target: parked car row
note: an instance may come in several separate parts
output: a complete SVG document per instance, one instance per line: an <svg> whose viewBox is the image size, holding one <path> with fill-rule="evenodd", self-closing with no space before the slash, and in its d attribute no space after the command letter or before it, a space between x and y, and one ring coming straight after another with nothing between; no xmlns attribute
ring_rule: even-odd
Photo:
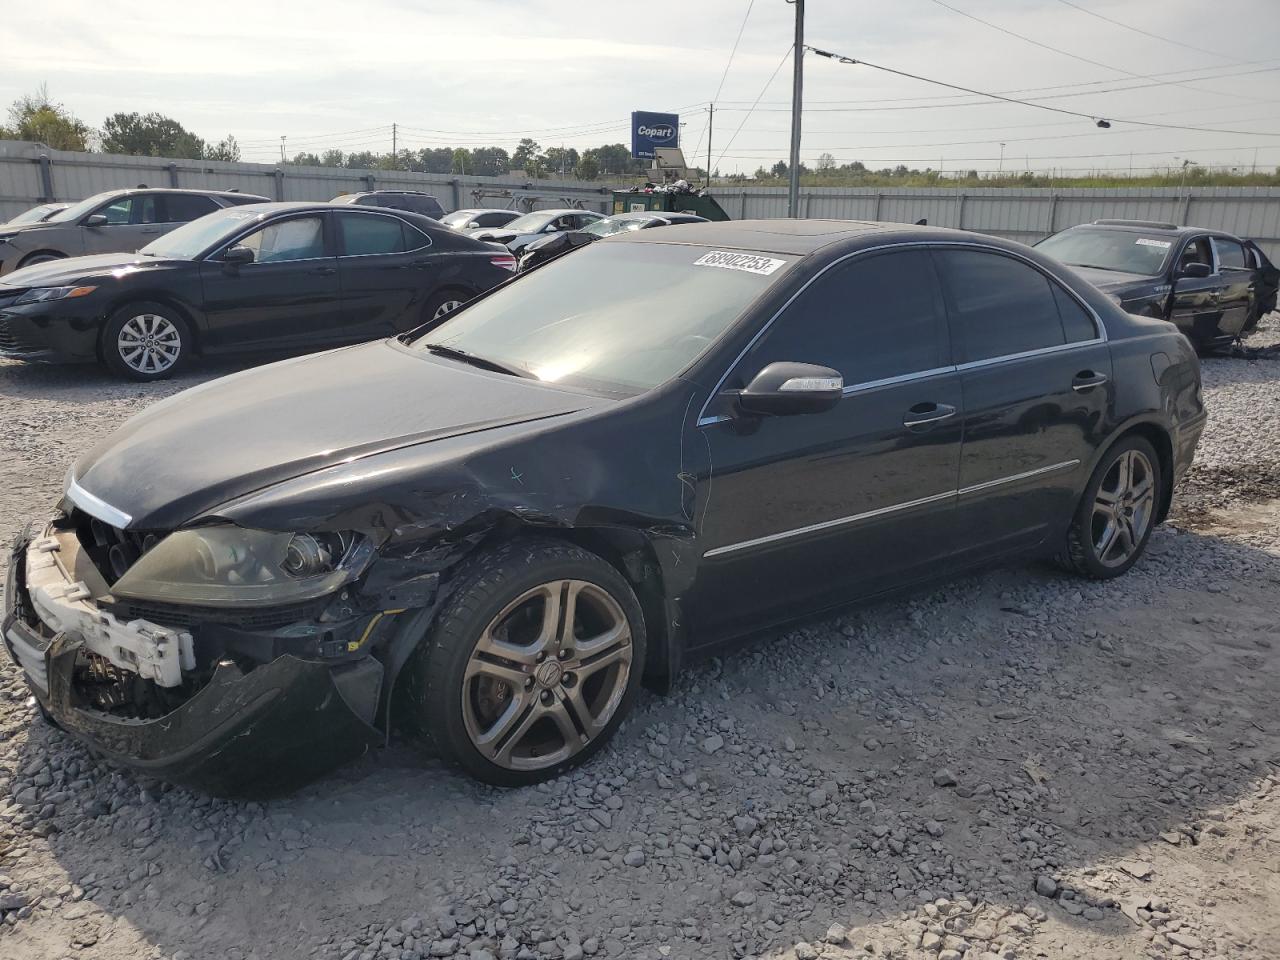
<svg viewBox="0 0 1280 960"><path fill-rule="evenodd" d="M261 203L232 206L181 226L132 253L118 253L43 262L21 269L0 281L0 355L31 361L101 361L114 372L140 381L171 376L193 356L252 351L304 351L394 335L440 317L510 276L516 265L514 257L442 226L438 221L418 214L381 208L299 203Z"/></svg>
<svg viewBox="0 0 1280 960"><path fill-rule="evenodd" d="M690 658L819 612L1017 555L1055 557L1077 574L1102 580L1124 574L1142 555L1192 457L1205 422L1198 363L1190 342L1166 321L1131 313L1044 251L978 234L907 225L781 220L622 230L518 277L451 313L445 299L414 303L399 268L450 271L481 286L502 274L494 248L406 212L301 204L244 207L213 214L104 270L47 279L65 305L150 276L188 290L193 321L140 305L113 313L108 341L124 357L216 332L235 342L279 292L290 332L343 340L400 330L406 310L428 324L410 333L240 373L155 403L73 463L59 507L18 538L5 589L4 641L45 715L117 762L220 795L280 794L386 741L393 715L424 730L438 754L489 784L524 785L555 776L601 750L631 710L642 679L665 689ZM282 291L279 271L310 270Z"/></svg>

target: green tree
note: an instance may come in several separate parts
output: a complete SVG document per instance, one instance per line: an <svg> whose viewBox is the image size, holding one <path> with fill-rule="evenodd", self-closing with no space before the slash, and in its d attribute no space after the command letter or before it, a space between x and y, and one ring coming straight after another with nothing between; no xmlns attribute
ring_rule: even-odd
<svg viewBox="0 0 1280 960"><path fill-rule="evenodd" d="M531 176L537 175L539 165L543 160L541 147L537 142L529 138L524 138L519 143L511 158L513 169L523 169Z"/></svg>
<svg viewBox="0 0 1280 960"><path fill-rule="evenodd" d="M204 157L204 141L186 129L177 121L156 112L145 114L120 112L107 117L103 124L101 145L104 152L137 155L175 158L198 159Z"/></svg>
<svg viewBox="0 0 1280 960"><path fill-rule="evenodd" d="M508 173L512 165L511 157L506 150L500 147L477 147L470 152L470 162L467 170L473 175L482 176L502 176Z"/></svg>
<svg viewBox="0 0 1280 960"><path fill-rule="evenodd" d="M445 174L454 172L455 158L455 152L452 148L444 147L437 148L424 148L418 151L419 169L428 173ZM470 170L470 162L466 166Z"/></svg>
<svg viewBox="0 0 1280 960"><path fill-rule="evenodd" d="M345 155L343 151L339 149L330 149L323 152L320 157L320 165L332 167L341 167L345 165Z"/></svg>
<svg viewBox="0 0 1280 960"><path fill-rule="evenodd" d="M312 166L318 166L322 164L320 157L313 153L303 152L295 154L290 163L295 165Z"/></svg>
<svg viewBox="0 0 1280 960"><path fill-rule="evenodd" d="M205 145L203 159L237 162L241 159L240 149L234 135L229 135L215 145Z"/></svg>
<svg viewBox="0 0 1280 960"><path fill-rule="evenodd" d="M578 151L574 148L553 147L547 150L545 156L545 168L558 177L563 172L565 176L571 176L580 159Z"/></svg>
<svg viewBox="0 0 1280 960"><path fill-rule="evenodd" d="M51 101L45 84L41 84L35 94L22 96L13 103L9 110L9 126L0 128L0 139L14 139L41 142L54 149L78 151L87 151L91 129L67 110L61 103Z"/></svg>
<svg viewBox="0 0 1280 960"><path fill-rule="evenodd" d="M595 180L598 176L600 171L598 162L593 156L583 156L579 161L575 169L575 174L579 179L589 181Z"/></svg>

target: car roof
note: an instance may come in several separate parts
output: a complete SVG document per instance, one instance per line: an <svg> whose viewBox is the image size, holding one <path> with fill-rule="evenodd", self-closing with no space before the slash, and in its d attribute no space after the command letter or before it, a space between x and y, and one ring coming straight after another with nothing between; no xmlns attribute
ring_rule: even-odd
<svg viewBox="0 0 1280 960"><path fill-rule="evenodd" d="M137 187L114 190L103 191L103 195L108 194L122 196L143 193L163 192L167 193L236 198L244 198L248 197L259 198L264 202L269 199L259 195L243 193L237 190L222 190L187 188L157 187Z"/></svg>
<svg viewBox="0 0 1280 960"><path fill-rule="evenodd" d="M1116 220L1098 220L1063 229L1089 228L1174 237L1180 237L1192 234L1205 234L1235 237L1229 231L1190 225L1177 225L1165 222L1115 219Z"/></svg>
<svg viewBox="0 0 1280 960"><path fill-rule="evenodd" d="M677 242L689 245L724 247L748 250L761 250L791 254L807 255L838 242L882 232L892 228L904 228L928 232L930 228L912 228L908 225L846 220L781 219L727 221L686 224L677 241L669 240L666 231L638 231L607 238L610 242L620 238L622 242Z"/></svg>

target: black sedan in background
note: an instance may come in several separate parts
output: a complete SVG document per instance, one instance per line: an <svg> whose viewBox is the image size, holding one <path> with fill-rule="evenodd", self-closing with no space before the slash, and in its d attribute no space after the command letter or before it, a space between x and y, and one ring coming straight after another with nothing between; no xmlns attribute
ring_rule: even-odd
<svg viewBox="0 0 1280 960"><path fill-rule="evenodd" d="M539 266L557 257L594 241L622 232L692 223L708 223L707 219L693 214L657 212L643 212L608 217L593 222L578 230L562 232L539 238L526 245L519 257L519 269L523 271Z"/></svg>
<svg viewBox="0 0 1280 960"><path fill-rule="evenodd" d="M1128 312L1173 321L1201 351L1223 346L1253 331L1261 317L1275 308L1280 273L1255 243L1201 227L1179 227L1170 223L1126 220L1098 220L1090 224L1073 227L1040 241L1037 249L1072 267Z"/></svg>
<svg viewBox="0 0 1280 960"><path fill-rule="evenodd" d="M264 203L234 207L200 218L156 240L134 253L71 258L20 269L0 281L0 357L37 362L100 361L117 374L140 381L172 376L191 356L275 350L301 352L393 335L439 317L512 275L515 257L453 231L425 216L396 210L300 203Z"/></svg>
<svg viewBox="0 0 1280 960"><path fill-rule="evenodd" d="M278 793L384 741L393 703L452 761L489 784L524 785L558 774L601 749L629 712L642 679L665 687L690 656L825 610L1015 555L1060 557L1072 572L1099 580L1119 576L1139 560L1195 450L1204 422L1198 361L1187 339L1164 322L1128 314L1062 265L1021 245L965 232L889 225L775 219L620 233L534 271L414 334L248 371L156 403L82 455L68 473L61 505L19 538L7 588L4 639L43 710L111 758L219 793Z"/></svg>

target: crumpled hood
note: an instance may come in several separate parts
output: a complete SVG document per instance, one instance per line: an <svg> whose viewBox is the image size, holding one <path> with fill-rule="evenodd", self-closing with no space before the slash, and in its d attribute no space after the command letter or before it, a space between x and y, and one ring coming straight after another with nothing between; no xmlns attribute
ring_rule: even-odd
<svg viewBox="0 0 1280 960"><path fill-rule="evenodd" d="M77 484L89 494L131 517L130 530L170 530L229 500L303 474L410 445L559 416L608 401L418 353L391 341L380 341L268 365L215 380L162 401L133 418L83 456L72 470Z"/></svg>
<svg viewBox="0 0 1280 960"><path fill-rule="evenodd" d="M27 288L61 286L92 278L112 277L127 272L165 267L176 261L130 253L109 253L60 259L24 267L9 274L0 283L0 292L7 286Z"/></svg>
<svg viewBox="0 0 1280 960"><path fill-rule="evenodd" d="M1158 278L1131 273L1076 266L1072 266L1071 270L1104 292L1117 292L1123 288L1155 284L1159 282Z"/></svg>
<svg viewBox="0 0 1280 960"><path fill-rule="evenodd" d="M531 234L522 234L499 228L488 228L468 232L468 236L478 240L498 242L504 244L516 239L528 236L535 236Z"/></svg>

